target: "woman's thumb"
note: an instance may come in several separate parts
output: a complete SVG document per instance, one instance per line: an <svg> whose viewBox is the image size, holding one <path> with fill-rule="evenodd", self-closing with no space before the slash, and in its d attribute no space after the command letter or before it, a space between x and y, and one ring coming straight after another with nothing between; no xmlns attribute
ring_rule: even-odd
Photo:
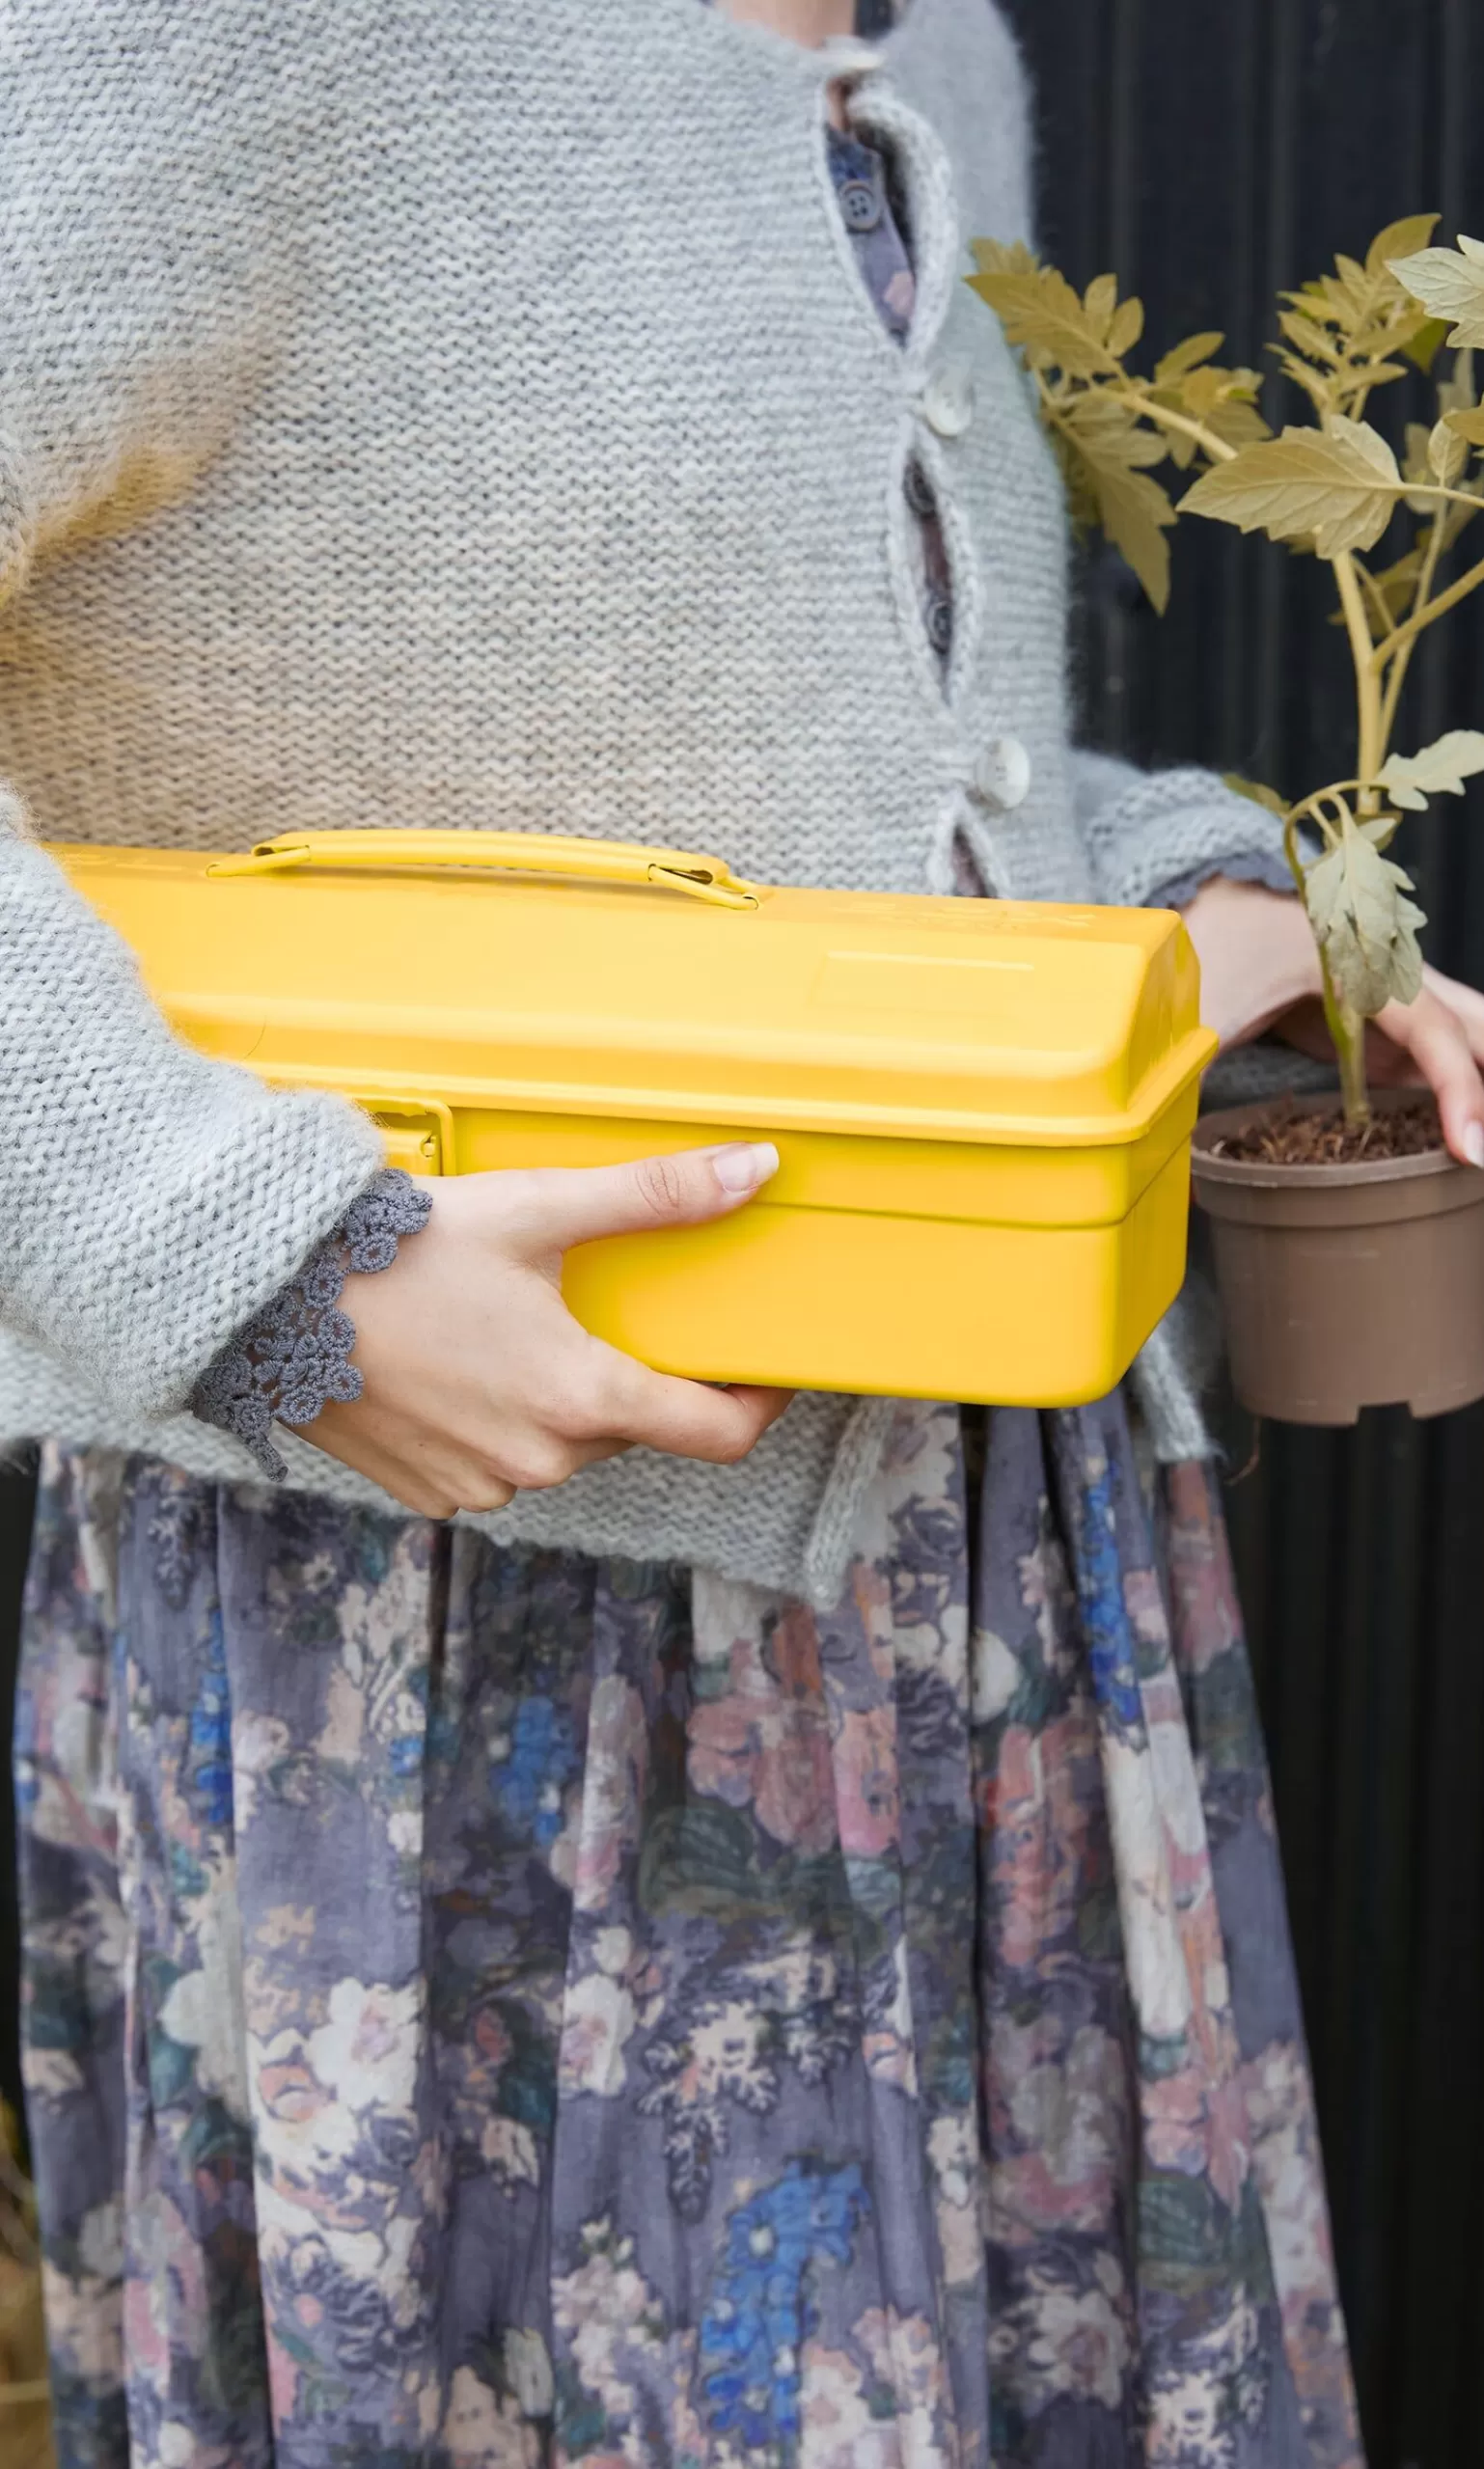
<svg viewBox="0 0 1484 2469"><path fill-rule="evenodd" d="M532 1177L528 1224L539 1244L561 1249L609 1235L696 1224L730 1212L744 1203L779 1169L778 1150L769 1142L740 1142L714 1148L685 1151L606 1167L546 1170Z"/></svg>

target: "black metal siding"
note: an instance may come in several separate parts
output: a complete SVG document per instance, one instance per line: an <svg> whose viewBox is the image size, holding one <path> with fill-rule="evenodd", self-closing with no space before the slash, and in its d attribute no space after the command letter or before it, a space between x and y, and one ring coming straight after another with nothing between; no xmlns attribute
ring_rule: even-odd
<svg viewBox="0 0 1484 2469"><path fill-rule="evenodd" d="M1372 2469L1468 2469L1484 2455L1477 2390L1484 2316L1484 1408L1428 1428L1388 1412L1347 1436L1267 1430L1256 1468L1230 1491L1230 1515L1263 1696ZM1040 90L1042 240L1076 281L1112 267L1145 296L1151 341L1220 325L1236 356L1251 360L1272 331L1271 299L1400 213L1440 206L1445 233L1484 231L1484 160L1477 143L1484 20L1468 0L1007 0ZM1110 557L1089 561L1078 615L1077 656L1089 738L1146 759L1201 758L1294 788L1349 771L1351 693L1341 639L1326 625L1322 576L1279 551L1193 523L1175 536L1172 615L1155 620ZM1477 794L1413 833L1410 849L1432 918L1429 956L1484 983L1484 801ZM1484 611L1470 610L1416 661L1404 741L1484 717ZM0 1632L8 1630L26 1509L24 1487L0 1478ZM0 1919L0 1977L9 1981L11 1941Z"/></svg>
<svg viewBox="0 0 1484 2469"><path fill-rule="evenodd" d="M1346 1436L1267 1429L1256 1468L1229 1492L1229 1513L1264 1704L1349 2315L1373 2469L1462 2469L1484 2458L1478 2362L1484 2297L1484 1409L1426 1426L1388 1411ZM1484 153L1478 143L1484 12L1456 0L1007 0L1036 73L1041 134L1041 243L1077 282L1111 267L1143 295L1155 348L1197 328L1223 328L1231 357L1254 361L1274 331L1272 300L1402 213L1440 208L1442 236L1484 230ZM1106 553L1088 561L1076 635L1086 725L1092 741L1146 760L1201 759L1296 790L1352 769L1354 690L1321 570L1268 544L1193 522L1175 534L1170 615L1156 619ZM1484 984L1484 799L1477 792L1411 832L1405 849L1430 914L1429 957ZM1400 744L1484 720L1484 608L1476 603L1431 639L1415 664ZM1233 1463L1247 1459L1251 1436L1232 1421Z"/></svg>

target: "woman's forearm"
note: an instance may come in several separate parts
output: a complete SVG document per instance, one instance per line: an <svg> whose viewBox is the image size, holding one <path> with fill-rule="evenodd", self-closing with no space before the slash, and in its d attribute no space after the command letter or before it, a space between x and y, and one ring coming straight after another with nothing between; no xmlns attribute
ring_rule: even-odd
<svg viewBox="0 0 1484 2469"><path fill-rule="evenodd" d="M1316 950L1306 918L1297 898L1255 885L1216 877L1204 884L1183 914L1201 967L1201 1014L1225 1049L1256 1038L1297 1004L1320 994L1320 973Z"/></svg>
<svg viewBox="0 0 1484 2469"><path fill-rule="evenodd" d="M763 24L804 45L813 47L836 36L851 34L855 18L854 0L718 0L725 14L738 19Z"/></svg>

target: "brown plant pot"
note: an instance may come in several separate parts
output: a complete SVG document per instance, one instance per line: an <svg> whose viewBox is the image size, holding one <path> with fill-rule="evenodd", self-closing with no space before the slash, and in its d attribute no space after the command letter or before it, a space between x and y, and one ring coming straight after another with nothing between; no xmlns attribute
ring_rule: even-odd
<svg viewBox="0 0 1484 2469"><path fill-rule="evenodd" d="M1253 1413L1301 1424L1354 1425L1362 1406L1406 1402L1417 1416L1436 1415L1484 1397L1484 1172L1462 1166L1443 1153L1345 1165L1275 1166L1211 1155L1213 1144L1279 1111L1328 1109L1333 1097L1230 1109L1202 1117L1194 1138L1193 1180L1195 1198L1210 1217L1234 1389ZM1379 1108L1410 1102L1411 1092L1384 1092L1372 1101Z"/></svg>

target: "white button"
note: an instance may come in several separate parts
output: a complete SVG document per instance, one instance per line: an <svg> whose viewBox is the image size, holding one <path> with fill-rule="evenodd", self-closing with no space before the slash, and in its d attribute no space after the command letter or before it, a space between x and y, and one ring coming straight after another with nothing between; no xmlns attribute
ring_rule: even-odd
<svg viewBox="0 0 1484 2469"><path fill-rule="evenodd" d="M931 428L944 439L956 439L966 431L972 419L974 404L974 383L964 369L949 366L935 371L925 384L921 400L922 415Z"/></svg>
<svg viewBox="0 0 1484 2469"><path fill-rule="evenodd" d="M883 68L885 56L882 51L853 35L827 36L817 48L820 52L828 55L831 67L842 74L872 74Z"/></svg>
<svg viewBox="0 0 1484 2469"><path fill-rule="evenodd" d="M990 740L976 761L974 777L976 789L985 804L998 810L1006 811L1019 808L1028 794L1031 780L1031 764L1025 746L1016 736L1005 734Z"/></svg>

